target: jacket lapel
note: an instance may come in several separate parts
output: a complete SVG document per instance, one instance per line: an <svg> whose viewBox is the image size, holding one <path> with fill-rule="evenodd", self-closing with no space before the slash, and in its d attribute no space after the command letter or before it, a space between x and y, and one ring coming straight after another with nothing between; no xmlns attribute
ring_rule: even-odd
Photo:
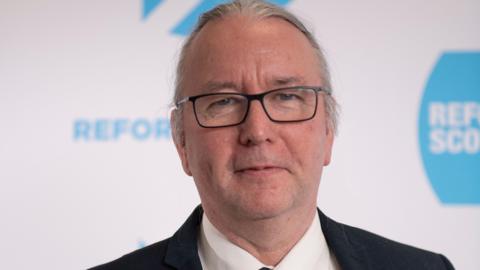
<svg viewBox="0 0 480 270"><path fill-rule="evenodd" d="M328 245L331 251L334 255L341 269L345 270L352 269L369 269L368 262L366 261L366 248L360 243L353 242L348 236L346 225L340 224L329 218L318 209L318 214L319 212L321 226Z"/></svg>
<svg viewBox="0 0 480 270"><path fill-rule="evenodd" d="M201 263L198 255L197 244L197 239L199 232L203 211L199 205L182 226L171 238L168 245L164 261L175 269L182 270L202 270Z"/></svg>

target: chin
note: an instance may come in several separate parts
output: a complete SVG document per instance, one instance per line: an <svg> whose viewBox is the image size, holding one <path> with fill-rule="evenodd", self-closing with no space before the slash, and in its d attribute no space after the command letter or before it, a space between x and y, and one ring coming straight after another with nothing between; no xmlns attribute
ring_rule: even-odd
<svg viewBox="0 0 480 270"><path fill-rule="evenodd" d="M246 218L259 220L263 219L267 219L276 217L286 212L291 208L293 204L291 202L283 200L279 200L276 198L257 197L237 205L237 210L241 216L243 216Z"/></svg>

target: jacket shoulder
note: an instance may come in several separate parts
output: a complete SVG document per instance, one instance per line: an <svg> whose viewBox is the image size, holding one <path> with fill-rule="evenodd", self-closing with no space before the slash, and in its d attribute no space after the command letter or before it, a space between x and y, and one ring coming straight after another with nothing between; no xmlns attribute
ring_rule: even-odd
<svg viewBox="0 0 480 270"><path fill-rule="evenodd" d="M125 255L111 262L92 268L88 270L143 270L151 269L166 270L173 269L164 263L164 259L170 238L164 240L145 247Z"/></svg>
<svg viewBox="0 0 480 270"><path fill-rule="evenodd" d="M445 269L454 269L454 267L446 257L441 254L436 253L408 245L391 240L365 230L342 224L345 234L352 245L363 251L373 269ZM384 266L383 268L377 266Z"/></svg>

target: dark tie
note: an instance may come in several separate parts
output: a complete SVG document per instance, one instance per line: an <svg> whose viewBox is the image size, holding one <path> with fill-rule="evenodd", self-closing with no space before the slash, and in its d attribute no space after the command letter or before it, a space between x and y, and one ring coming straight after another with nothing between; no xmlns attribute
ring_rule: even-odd
<svg viewBox="0 0 480 270"><path fill-rule="evenodd" d="M272 270L272 269L265 267L260 268L262 269L258 269L261 270Z"/></svg>

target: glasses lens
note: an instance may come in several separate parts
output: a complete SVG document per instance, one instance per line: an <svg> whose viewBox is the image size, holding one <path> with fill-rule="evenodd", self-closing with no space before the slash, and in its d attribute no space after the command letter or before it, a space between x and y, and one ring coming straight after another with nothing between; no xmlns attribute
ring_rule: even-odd
<svg viewBox="0 0 480 270"><path fill-rule="evenodd" d="M276 121L300 121L309 119L315 114L317 102L317 98L316 91L312 89L298 88L293 88L289 89L283 89L270 92L264 98L264 105L267 112L272 119Z"/></svg>
<svg viewBox="0 0 480 270"><path fill-rule="evenodd" d="M195 102L195 108L197 119L202 126L209 127L213 127L233 125L240 123L244 117L248 104L248 100L241 95L233 94L214 94L200 97Z"/></svg>

